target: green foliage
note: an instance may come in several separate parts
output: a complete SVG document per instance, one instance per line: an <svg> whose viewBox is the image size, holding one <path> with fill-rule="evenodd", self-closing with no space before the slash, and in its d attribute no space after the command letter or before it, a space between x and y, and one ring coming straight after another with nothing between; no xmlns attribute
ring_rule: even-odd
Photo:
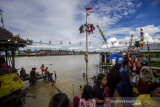
<svg viewBox="0 0 160 107"><path fill-rule="evenodd" d="M140 47L140 46L139 42L141 41L135 41L134 47L135 46L136 47Z"/></svg>

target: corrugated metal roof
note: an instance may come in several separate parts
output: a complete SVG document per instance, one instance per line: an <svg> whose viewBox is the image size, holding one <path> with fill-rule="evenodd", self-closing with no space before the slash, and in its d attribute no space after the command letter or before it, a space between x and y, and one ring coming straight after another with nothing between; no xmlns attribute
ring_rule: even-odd
<svg viewBox="0 0 160 107"><path fill-rule="evenodd" d="M160 43L152 43L154 44L149 44L150 51L151 50L160 50ZM147 44L144 44L143 46L143 50L148 50Z"/></svg>

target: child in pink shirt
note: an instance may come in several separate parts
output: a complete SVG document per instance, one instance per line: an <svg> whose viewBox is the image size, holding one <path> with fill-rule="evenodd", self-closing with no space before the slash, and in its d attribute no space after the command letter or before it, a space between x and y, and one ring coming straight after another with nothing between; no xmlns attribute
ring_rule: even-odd
<svg viewBox="0 0 160 107"><path fill-rule="evenodd" d="M94 98L94 92L91 86L87 85L86 84L83 90L82 96L82 100L81 98L79 102L79 107L96 107L96 100L92 98Z"/></svg>

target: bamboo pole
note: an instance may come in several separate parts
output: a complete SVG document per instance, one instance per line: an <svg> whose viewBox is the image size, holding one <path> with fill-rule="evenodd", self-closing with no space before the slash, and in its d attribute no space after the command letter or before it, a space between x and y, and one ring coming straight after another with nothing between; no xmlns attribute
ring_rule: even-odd
<svg viewBox="0 0 160 107"><path fill-rule="evenodd" d="M86 16L86 60L85 58L86 62L86 76L87 86L89 84L88 79L88 41L87 28L87 13Z"/></svg>

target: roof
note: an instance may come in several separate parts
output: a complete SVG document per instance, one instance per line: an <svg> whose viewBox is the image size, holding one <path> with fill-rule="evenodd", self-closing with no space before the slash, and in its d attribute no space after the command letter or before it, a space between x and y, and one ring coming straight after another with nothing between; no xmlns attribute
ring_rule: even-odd
<svg viewBox="0 0 160 107"><path fill-rule="evenodd" d="M151 43L153 44L148 44L149 45L149 49L152 50L160 50L160 43ZM145 44L143 46L143 50L148 50L148 48L147 44Z"/></svg>
<svg viewBox="0 0 160 107"><path fill-rule="evenodd" d="M26 40L22 39L19 35L12 35L14 34L4 28L0 27L0 49L3 50L8 49L6 50L11 49L17 49L17 47L25 47L26 43L27 44L27 40ZM32 41L30 40L28 40L30 42L28 44L31 45L32 43Z"/></svg>

